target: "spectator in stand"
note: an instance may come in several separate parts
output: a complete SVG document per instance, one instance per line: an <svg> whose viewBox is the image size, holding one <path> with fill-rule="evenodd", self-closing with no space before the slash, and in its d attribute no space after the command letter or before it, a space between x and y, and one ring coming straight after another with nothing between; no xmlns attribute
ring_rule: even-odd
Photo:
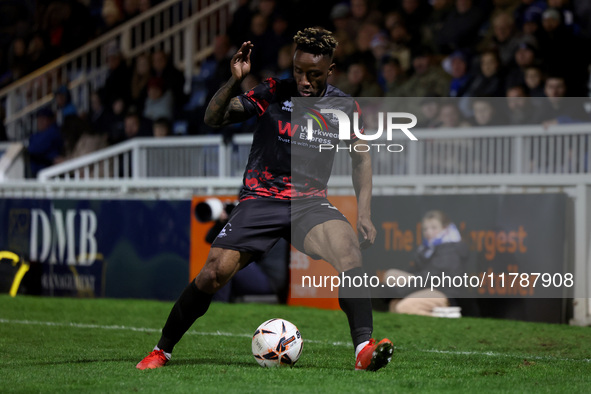
<svg viewBox="0 0 591 394"><path fill-rule="evenodd" d="M230 52L231 49L229 37L225 35L221 35L215 38L213 54L206 59L202 65L200 74L198 76L198 81L203 81L206 91L205 103L209 102L217 90L230 78L231 74L228 64L229 64L231 59Z"/></svg>
<svg viewBox="0 0 591 394"><path fill-rule="evenodd" d="M107 147L108 145L108 135L105 133L100 133L93 129L91 124L86 120L75 117L69 117L63 128L72 128L78 131L79 137L76 142L71 151L68 150L65 159L68 160L80 157ZM91 168L89 176L93 178L95 168ZM101 165L98 170L101 175L104 170Z"/></svg>
<svg viewBox="0 0 591 394"><path fill-rule="evenodd" d="M537 37L541 28L541 22L542 12L537 10L539 8L530 8L526 13L524 17L524 22L521 30L524 36Z"/></svg>
<svg viewBox="0 0 591 394"><path fill-rule="evenodd" d="M80 1L67 1L65 9L63 10L67 15L64 26L62 42L62 50L64 54L69 53L88 42L95 34L93 23L89 8ZM64 2L62 2L60 7L64 8Z"/></svg>
<svg viewBox="0 0 591 394"><path fill-rule="evenodd" d="M259 13L265 17L269 22L272 18L273 14L277 11L277 7L276 0L259 0L258 2L257 9L258 13Z"/></svg>
<svg viewBox="0 0 591 394"><path fill-rule="evenodd" d="M423 44L428 46L433 50L437 50L436 41L444 25L445 21L454 8L454 0L432 0L432 10L421 32L421 35L423 39Z"/></svg>
<svg viewBox="0 0 591 394"><path fill-rule="evenodd" d="M394 57L388 57L382 66L381 75L381 80L383 80L383 85L382 87L386 96L393 97L399 96L399 91L407 79L398 59Z"/></svg>
<svg viewBox="0 0 591 394"><path fill-rule="evenodd" d="M121 98L127 103L130 101L130 85L131 73L116 43L113 42L107 45L106 50L107 61L109 72L104 85L102 89L105 105L111 107L116 99Z"/></svg>
<svg viewBox="0 0 591 394"><path fill-rule="evenodd" d="M522 41L520 44L514 55L514 65L508 70L506 82L507 82L508 86L525 85L525 71L527 68L538 64L539 62L537 58L537 47L529 41Z"/></svg>
<svg viewBox="0 0 591 394"><path fill-rule="evenodd" d="M479 69L475 76L470 83L465 92L465 96L472 97L502 97L504 94L504 82L500 70L500 62L496 51L484 51L480 56Z"/></svg>
<svg viewBox="0 0 591 394"><path fill-rule="evenodd" d="M436 66L432 64L432 52L428 47L422 47L414 51L412 63L414 72L410 78L401 87L399 93L401 97L425 97L431 93L439 97L447 97L449 91L450 81L449 75L442 70L440 66Z"/></svg>
<svg viewBox="0 0 591 394"><path fill-rule="evenodd" d="M380 29L378 25L370 23L366 23L360 26L355 42L356 50L351 56L351 60L364 62L369 70L375 70L376 60L372 52L372 48L371 46L373 38L380 33Z"/></svg>
<svg viewBox="0 0 591 394"><path fill-rule="evenodd" d="M383 19L381 13L375 9L371 8L367 0L350 0L351 8L350 6L352 21L351 19L352 26L355 31L359 30L363 24L372 24L381 25Z"/></svg>
<svg viewBox="0 0 591 394"><path fill-rule="evenodd" d="M104 24L105 25L101 28L100 35L115 27L124 21L124 16L122 11L119 7L116 0L104 0L102 11L101 13Z"/></svg>
<svg viewBox="0 0 591 394"><path fill-rule="evenodd" d="M37 112L37 131L29 137L28 150L30 157L30 165L32 177L37 177L39 171L63 160L64 143L59 128L55 122L54 115L50 108L45 107Z"/></svg>
<svg viewBox="0 0 591 394"><path fill-rule="evenodd" d="M267 50L266 45L270 39L270 35L268 27L269 26L269 22L263 14L258 13L252 16L250 30L248 34L249 39L257 50L252 52L251 57L251 73L259 74L265 65L269 64L273 61L271 52Z"/></svg>
<svg viewBox="0 0 591 394"><path fill-rule="evenodd" d="M171 91L165 88L164 79L157 77L152 77L148 83L147 97L145 102L143 114L148 119L154 121L160 118L165 118L172 119L174 114L174 103Z"/></svg>
<svg viewBox="0 0 591 394"><path fill-rule="evenodd" d="M265 49L268 53L269 63L263 68L266 73L268 73L275 68L278 55L281 48L287 45L292 45L293 40L289 30L289 25L288 21L284 15L277 13L271 17L270 29L268 35L268 41L266 42ZM227 70L227 62L225 67ZM273 74L271 75L275 76L277 75Z"/></svg>
<svg viewBox="0 0 591 394"><path fill-rule="evenodd" d="M31 62L26 52L27 48L27 42L22 38L16 38L11 43L9 52L8 57L8 66L10 74L10 82L16 81L32 71Z"/></svg>
<svg viewBox="0 0 591 394"><path fill-rule="evenodd" d="M104 107L102 99L99 93L95 91L91 93L90 100L90 110L86 117L92 128L96 133L108 135L112 121L109 116L113 116L112 111L109 111Z"/></svg>
<svg viewBox="0 0 591 394"><path fill-rule="evenodd" d="M56 120L57 124L61 127L64 123L67 117L72 116L77 116L78 112L74 104L72 103L70 91L66 85L63 85L58 88L54 94L54 98L56 110Z"/></svg>
<svg viewBox="0 0 591 394"><path fill-rule="evenodd" d="M150 121L142 116L132 107L127 112L124 117L123 129L121 133L111 138L113 144L129 140L136 137L146 137L153 136L152 129L152 125Z"/></svg>
<svg viewBox="0 0 591 394"><path fill-rule="evenodd" d="M48 4L43 16L42 25L42 31L46 32L49 38L49 47L53 57L57 57L66 53L65 48L66 41L71 38L68 31L68 19L71 15L72 10L69 4L59 1L52 1Z"/></svg>
<svg viewBox="0 0 591 394"><path fill-rule="evenodd" d="M138 108L138 111L142 111L147 97L148 83L151 77L151 72L150 55L145 53L138 56L134 59L134 65L131 77L130 86L130 104Z"/></svg>
<svg viewBox="0 0 591 394"><path fill-rule="evenodd" d="M401 0L400 7L398 11L402 17L405 25L408 29L410 34L415 37L419 37L421 33L421 29L428 19L431 13L431 7L427 2L419 0Z"/></svg>
<svg viewBox="0 0 591 394"><path fill-rule="evenodd" d="M169 119L165 118L160 118L153 122L153 136L157 138L160 138L169 136L173 133L171 129L172 125Z"/></svg>
<svg viewBox="0 0 591 394"><path fill-rule="evenodd" d="M577 34L579 33L580 29L575 20L575 15L571 4L569 0L547 0L548 6L550 8L556 9L559 13L561 17L562 24L568 28L572 33Z"/></svg>
<svg viewBox="0 0 591 394"><path fill-rule="evenodd" d="M388 49L388 54L397 58L404 72L408 72L411 64L411 56L412 50L415 46L413 37L407 29L406 25L403 23L395 23L390 30L390 36L392 43Z"/></svg>
<svg viewBox="0 0 591 394"><path fill-rule="evenodd" d="M417 128L435 128L439 127L440 123L439 117L440 103L441 99L434 97L426 97L421 100L420 105L420 110Z"/></svg>
<svg viewBox="0 0 591 394"><path fill-rule="evenodd" d="M123 6L122 4L123 13L123 17L124 21L128 21L133 18L139 15L140 11L139 8L139 0L123 0Z"/></svg>
<svg viewBox="0 0 591 394"><path fill-rule="evenodd" d="M482 97L476 97L471 99L473 118L473 124L478 127L489 126L497 126L506 123L501 112L497 108L496 102L492 98Z"/></svg>
<svg viewBox="0 0 591 394"><path fill-rule="evenodd" d="M473 4L473 0L456 0L454 9L447 16L439 33L435 38L439 52L446 54L453 52L455 50L470 47L476 43L479 36L478 32L484 20L485 16L481 10Z"/></svg>
<svg viewBox="0 0 591 394"><path fill-rule="evenodd" d="M109 137L108 138L109 144L114 144L119 142L123 140L124 128L124 121L126 110L126 106L125 101L121 98L117 98L111 106L107 107L106 112L107 110L108 133Z"/></svg>
<svg viewBox="0 0 591 394"><path fill-rule="evenodd" d="M38 69L42 67L51 61L51 57L47 49L47 44L43 34L39 33L35 33L31 38L28 44L27 53L30 63L30 70L33 71Z"/></svg>
<svg viewBox="0 0 591 394"><path fill-rule="evenodd" d="M588 40L591 39L591 3L587 0L572 0L573 9L577 22L581 29L581 36Z"/></svg>
<svg viewBox="0 0 591 394"><path fill-rule="evenodd" d="M387 37L384 33L380 32L373 37L370 44L371 51L374 58L377 64L382 64L383 60L387 56L391 53L390 44ZM408 58L411 56L408 54Z"/></svg>
<svg viewBox="0 0 591 394"><path fill-rule="evenodd" d="M540 20L541 14L545 11L548 6L546 0L521 0L521 3L517 7L514 13L514 18L518 29L522 29L527 34L524 28L526 23L537 22Z"/></svg>
<svg viewBox="0 0 591 394"><path fill-rule="evenodd" d="M61 134L63 141L63 157L65 161L72 158L76 147L83 135L92 133L90 122L76 115L71 115L66 118L63 125L61 127Z"/></svg>
<svg viewBox="0 0 591 394"><path fill-rule="evenodd" d="M365 63L361 62L356 62L349 65L347 72L347 79L339 88L346 93L347 93L354 97L381 97L383 93L378 84L373 80L373 76L369 72Z"/></svg>
<svg viewBox="0 0 591 394"><path fill-rule="evenodd" d="M250 0L238 0L238 7L232 16L232 20L229 26L228 31L228 35L233 46L239 47L244 40L244 33L250 29L251 21L253 13L250 7Z"/></svg>
<svg viewBox="0 0 591 394"><path fill-rule="evenodd" d="M142 13L148 11L152 6L152 0L139 0L138 3L138 9L139 13Z"/></svg>
<svg viewBox="0 0 591 394"><path fill-rule="evenodd" d="M507 13L499 13L493 20L493 33L490 37L485 39L479 44L478 48L480 51L489 50L495 50L498 52L501 63L504 66L509 65L513 58L515 52L520 43L520 38L516 29L512 14Z"/></svg>
<svg viewBox="0 0 591 394"><path fill-rule="evenodd" d="M520 0L492 0L493 8L490 12L490 16L489 20L487 24L492 27L494 21L498 15L503 14L508 14L512 16L514 15L520 4Z"/></svg>
<svg viewBox="0 0 591 394"><path fill-rule="evenodd" d="M274 75L276 75L278 79L286 79L292 77L293 61L293 48L291 44L290 45L286 45L281 48L278 54L277 65Z"/></svg>
<svg viewBox="0 0 591 394"><path fill-rule="evenodd" d="M507 99L506 100L508 112L507 121L509 125L530 125L535 123L535 109L532 104L531 100L527 94L527 88L521 85L508 87L506 94Z"/></svg>
<svg viewBox="0 0 591 394"><path fill-rule="evenodd" d="M583 95L587 92L583 87L588 78L589 51L581 51L581 48L589 47L589 43L585 43L573 34L571 29L565 26L561 18L560 12L553 8L550 8L543 13L542 22L542 29L539 35L540 50L542 59L547 72L566 76L568 85L574 88L570 92L574 95Z"/></svg>
<svg viewBox="0 0 591 394"><path fill-rule="evenodd" d="M159 77L165 82L165 89L170 90L174 101L174 107L181 110L188 98L184 91L185 79L183 73L176 68L172 63L168 55L163 50L157 50L152 55L152 65L154 73L154 76Z"/></svg>
<svg viewBox="0 0 591 394"><path fill-rule="evenodd" d="M340 46L342 42L349 43L355 38L356 34L352 22L351 24L352 19L351 15L350 8L347 4L343 3L339 3L334 5L330 13L330 18L334 26L333 33L338 40Z"/></svg>
<svg viewBox="0 0 591 394"><path fill-rule="evenodd" d="M457 103L451 102L445 102L441 104L439 114L439 123L438 127L445 128L457 128L470 127L470 123L466 121L463 117L456 104Z"/></svg>
<svg viewBox="0 0 591 394"><path fill-rule="evenodd" d="M562 124L576 123L585 121L589 121L589 115L586 114L580 102L566 99L567 87L566 82L564 77L559 75L549 75L545 82L544 91L546 98L542 98L539 102L536 119L541 122L546 127L551 125Z"/></svg>
<svg viewBox="0 0 591 394"><path fill-rule="evenodd" d="M449 97L462 97L464 96L471 81L471 76L468 72L469 59L466 52L458 50L452 53L444 62L444 67L452 77L448 94Z"/></svg>
<svg viewBox="0 0 591 394"><path fill-rule="evenodd" d="M543 73L540 67L536 66L530 66L525 69L524 80L526 86L528 90L528 95L531 97L541 97L545 96L544 89L545 82Z"/></svg>

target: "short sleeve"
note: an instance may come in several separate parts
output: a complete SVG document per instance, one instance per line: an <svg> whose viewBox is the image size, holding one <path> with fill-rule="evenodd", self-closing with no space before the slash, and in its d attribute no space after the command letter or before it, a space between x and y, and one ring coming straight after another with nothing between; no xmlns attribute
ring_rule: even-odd
<svg viewBox="0 0 591 394"><path fill-rule="evenodd" d="M250 116L255 115L261 116L265 113L277 90L277 80L273 78L269 78L245 93L238 96L238 97L246 111Z"/></svg>

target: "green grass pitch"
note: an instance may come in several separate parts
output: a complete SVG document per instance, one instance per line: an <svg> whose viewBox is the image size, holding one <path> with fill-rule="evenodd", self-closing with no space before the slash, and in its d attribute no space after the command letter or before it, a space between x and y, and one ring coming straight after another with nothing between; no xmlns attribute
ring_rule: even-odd
<svg viewBox="0 0 591 394"><path fill-rule="evenodd" d="M336 392L340 393L377 392L448 392L485 393L491 392L578 393L591 392L591 332L590 328L473 318L443 319L374 313L374 332L376 337L389 337L396 344L392 364L375 373L353 371L353 348L350 343L346 318L342 312L271 305L243 304L213 304L207 315L198 321L177 346L172 360L164 369L137 371L134 365L150 351L159 338L159 331L173 303L136 300L46 298L0 296L0 392L225 392L299 392ZM280 317L297 324L305 341L302 356L294 368L265 369L258 366L251 353L251 335L260 323L272 317Z"/></svg>

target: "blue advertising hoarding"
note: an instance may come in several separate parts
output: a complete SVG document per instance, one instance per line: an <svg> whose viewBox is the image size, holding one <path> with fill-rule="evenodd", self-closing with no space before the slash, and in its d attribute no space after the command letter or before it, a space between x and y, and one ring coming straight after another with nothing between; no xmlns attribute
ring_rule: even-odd
<svg viewBox="0 0 591 394"><path fill-rule="evenodd" d="M107 200L0 199L0 222L4 228L0 232L0 250L11 250L41 268L40 278L41 293L46 295L126 297L168 300L173 300L178 296L189 280L190 216L190 201Z"/></svg>

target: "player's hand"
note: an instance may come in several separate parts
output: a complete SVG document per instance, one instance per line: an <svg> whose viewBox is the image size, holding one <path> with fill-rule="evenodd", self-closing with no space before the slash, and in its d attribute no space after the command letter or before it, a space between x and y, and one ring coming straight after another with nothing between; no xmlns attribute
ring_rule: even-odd
<svg viewBox="0 0 591 394"><path fill-rule="evenodd" d="M369 218L360 217L362 218L358 218L357 227L358 233L360 237L360 248L365 249L369 247L374 244L377 232L373 224Z"/></svg>
<svg viewBox="0 0 591 394"><path fill-rule="evenodd" d="M231 62L231 72L233 77L237 80L242 81L250 71L251 67L250 55L253 47L253 44L249 41L244 42L236 54L232 57Z"/></svg>

